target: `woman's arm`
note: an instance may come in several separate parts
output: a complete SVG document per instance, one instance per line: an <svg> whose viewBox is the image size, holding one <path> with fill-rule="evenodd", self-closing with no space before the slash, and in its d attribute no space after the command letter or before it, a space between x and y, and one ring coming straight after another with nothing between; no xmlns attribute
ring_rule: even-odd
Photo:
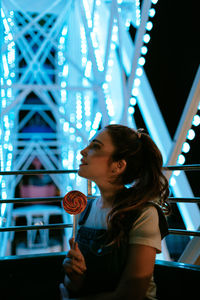
<svg viewBox="0 0 200 300"><path fill-rule="evenodd" d="M114 292L108 293L95 294L95 295L78 298L73 299L80 300L125 300L123 299L130 300L143 300L145 297L151 277L153 273L155 261L156 249L152 247L143 245L130 245L128 255L127 262L124 270L119 284L117 288Z"/></svg>

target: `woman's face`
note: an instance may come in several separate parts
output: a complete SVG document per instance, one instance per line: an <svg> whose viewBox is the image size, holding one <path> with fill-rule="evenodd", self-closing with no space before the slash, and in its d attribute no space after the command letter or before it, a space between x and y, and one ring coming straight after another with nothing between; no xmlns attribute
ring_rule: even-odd
<svg viewBox="0 0 200 300"><path fill-rule="evenodd" d="M108 179L112 175L112 171L114 163L111 158L113 153L115 149L111 139L106 129L99 132L96 136L94 136L90 143L86 148L81 151L81 155L83 156L81 160L81 165L80 163L78 174L82 177L92 180L97 183L101 182Z"/></svg>

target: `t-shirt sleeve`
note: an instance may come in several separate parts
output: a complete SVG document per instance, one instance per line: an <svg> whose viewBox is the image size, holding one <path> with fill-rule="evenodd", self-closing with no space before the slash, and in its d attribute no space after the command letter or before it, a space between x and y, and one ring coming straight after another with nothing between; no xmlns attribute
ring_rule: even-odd
<svg viewBox="0 0 200 300"><path fill-rule="evenodd" d="M150 206L146 208L145 208L139 218L134 222L129 234L129 244L138 244L150 246L156 248L156 252L159 253L161 252L161 236L159 226L159 219L157 210L154 206Z"/></svg>

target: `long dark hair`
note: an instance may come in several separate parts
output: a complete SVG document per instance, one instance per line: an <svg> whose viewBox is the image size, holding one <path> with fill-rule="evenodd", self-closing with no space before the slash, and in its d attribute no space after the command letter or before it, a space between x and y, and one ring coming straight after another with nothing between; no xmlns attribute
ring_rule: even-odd
<svg viewBox="0 0 200 300"><path fill-rule="evenodd" d="M110 136L114 146L115 150L112 156L112 161L118 161L122 159L126 160L126 166L125 170L117 180L122 184L128 187L121 191L117 194L112 208L107 217L109 239L113 242L119 242L126 236L135 217L136 218L143 207L150 202L156 202L163 210L166 214L170 212L169 204L166 201L169 195L169 187L167 179L162 173L163 159L160 151L149 135L142 129L135 130L122 125L108 125L105 128Z"/></svg>

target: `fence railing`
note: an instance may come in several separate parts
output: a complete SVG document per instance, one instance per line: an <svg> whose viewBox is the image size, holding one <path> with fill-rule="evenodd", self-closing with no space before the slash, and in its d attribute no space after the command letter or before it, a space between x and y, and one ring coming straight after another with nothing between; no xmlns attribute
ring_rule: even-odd
<svg viewBox="0 0 200 300"><path fill-rule="evenodd" d="M33 230L48 229L58 229L71 228L73 224L56 223L58 224L36 225L24 226L20 226L0 227L0 232L12 231L16 232L21 231ZM0 199L0 204L5 203L16 203L20 204L24 203L28 204L31 203L44 203L61 202L63 198L61 195L56 197L40 198L22 198L4 199ZM77 173L77 170L23 170L17 171L0 171L0 175L28 175L49 174L73 173ZM197 165L193 165L169 166L163 167L163 170L168 171L178 170L183 171L196 171L200 170L200 164L195 164ZM169 203L177 203L181 202L188 203L200 203L200 197L186 198L169 197L168 199ZM175 229L169 228L169 233L179 235L196 236L200 236L200 231L194 231L179 229ZM95 198L91 194L91 185L92 184L88 183L88 198Z"/></svg>

